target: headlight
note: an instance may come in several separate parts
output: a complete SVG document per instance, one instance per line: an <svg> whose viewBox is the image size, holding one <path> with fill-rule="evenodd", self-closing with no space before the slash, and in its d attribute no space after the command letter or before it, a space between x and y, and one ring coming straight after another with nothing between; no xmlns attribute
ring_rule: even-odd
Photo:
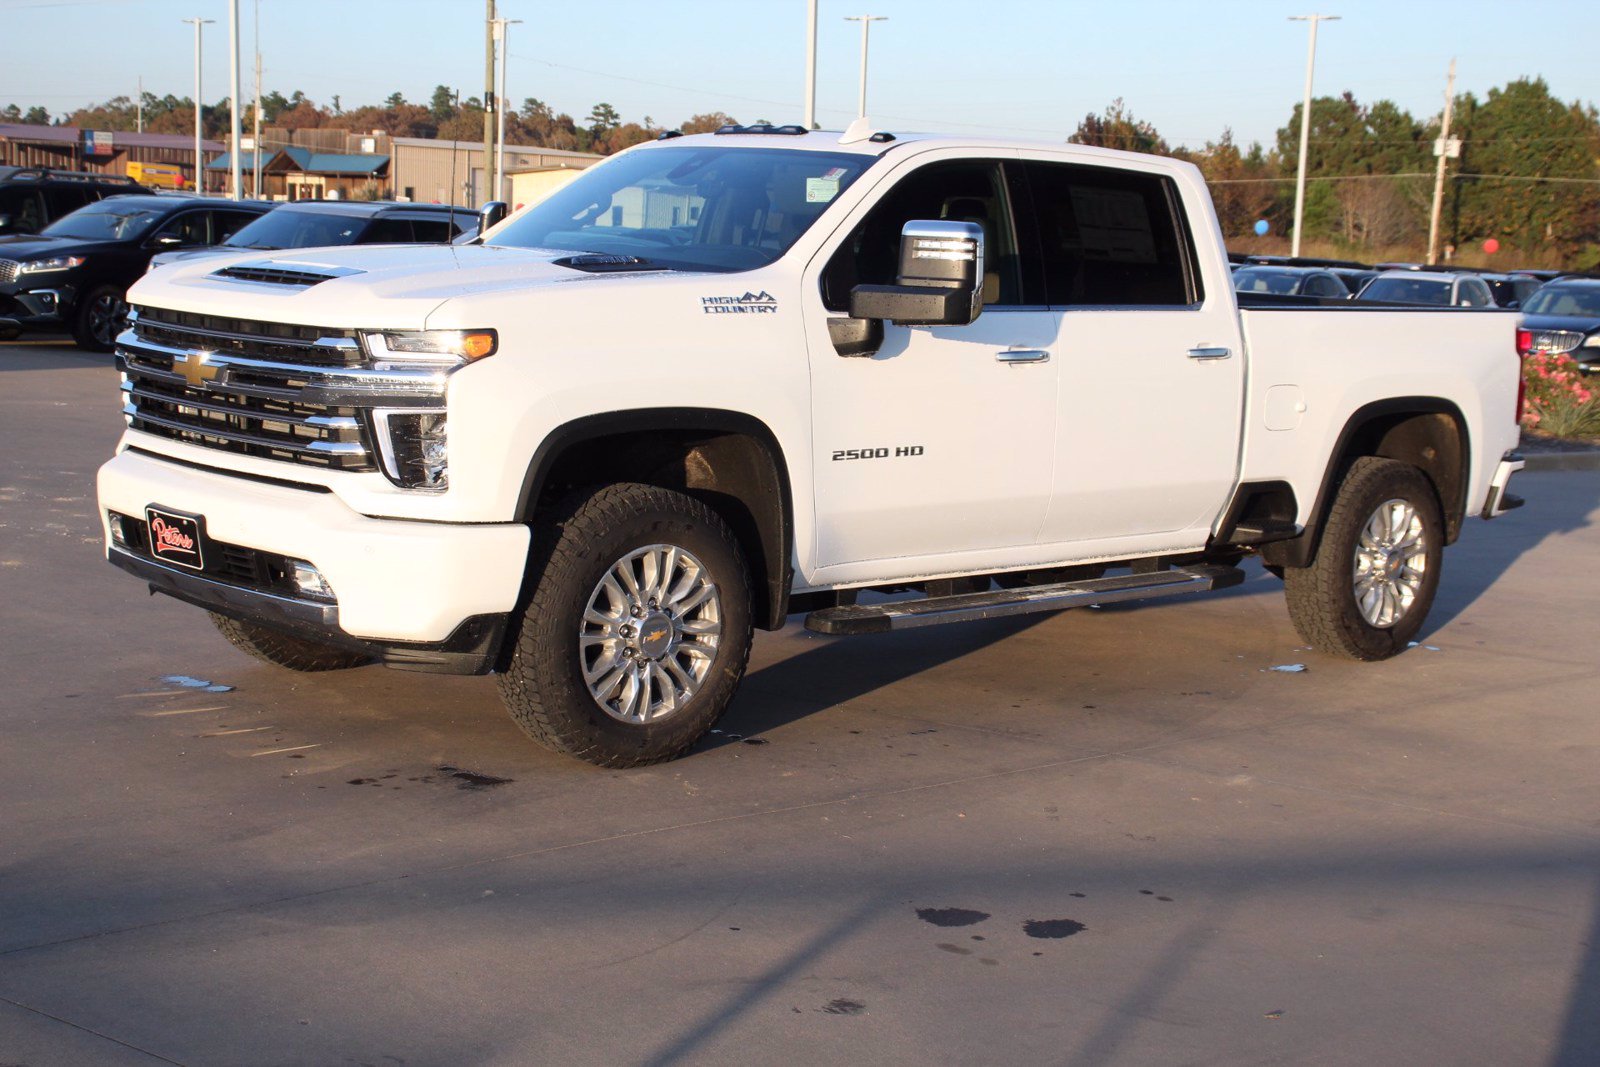
<svg viewBox="0 0 1600 1067"><path fill-rule="evenodd" d="M430 330L426 331L391 331L367 333L363 335L368 351L380 369L385 369L385 364L448 363L463 364L493 355L497 349L497 333L492 330Z"/></svg>
<svg viewBox="0 0 1600 1067"><path fill-rule="evenodd" d="M401 409L374 409L372 416L383 471L390 480L402 488L442 490L448 486L447 421L446 412L438 409Z"/></svg>
<svg viewBox="0 0 1600 1067"><path fill-rule="evenodd" d="M63 256L23 262L19 266L17 271L18 275L66 270L81 266L85 261L87 257L79 256Z"/></svg>
<svg viewBox="0 0 1600 1067"><path fill-rule="evenodd" d="M1589 348L1595 348L1600 347L1600 333L1596 333L1587 337L1583 342L1582 347Z"/></svg>

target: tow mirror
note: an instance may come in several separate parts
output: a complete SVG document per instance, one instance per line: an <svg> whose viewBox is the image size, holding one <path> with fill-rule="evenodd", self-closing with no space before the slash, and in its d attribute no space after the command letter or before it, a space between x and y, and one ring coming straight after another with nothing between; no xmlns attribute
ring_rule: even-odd
<svg viewBox="0 0 1600 1067"><path fill-rule="evenodd" d="M981 313L985 253L982 227L974 223L938 220L914 220L903 224L898 275L895 285L858 285L851 290L850 312L853 319L886 320L902 326L958 326L970 324Z"/></svg>
<svg viewBox="0 0 1600 1067"><path fill-rule="evenodd" d="M503 201L493 200L483 204L479 211L479 235L505 219L509 213L509 205Z"/></svg>

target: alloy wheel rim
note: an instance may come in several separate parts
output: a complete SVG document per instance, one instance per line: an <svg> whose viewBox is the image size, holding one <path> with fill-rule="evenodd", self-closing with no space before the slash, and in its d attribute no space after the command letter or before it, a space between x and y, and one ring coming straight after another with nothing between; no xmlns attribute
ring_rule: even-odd
<svg viewBox="0 0 1600 1067"><path fill-rule="evenodd" d="M611 565L591 592L581 617L578 647L579 666L590 695L606 714L628 724L656 723L680 710L704 686L721 639L722 617L719 592L706 567L695 555L675 545L654 544L632 551Z"/></svg>
<svg viewBox="0 0 1600 1067"><path fill-rule="evenodd" d="M122 315L123 302L116 297L108 294L96 299L90 310L90 320L91 332L97 342L108 344L115 340L116 326Z"/></svg>
<svg viewBox="0 0 1600 1067"><path fill-rule="evenodd" d="M1378 505L1363 526L1354 552L1353 593L1359 612L1369 625L1381 629L1393 627L1409 613L1419 597L1426 577L1428 548L1425 529L1420 513L1406 500L1393 498Z"/></svg>

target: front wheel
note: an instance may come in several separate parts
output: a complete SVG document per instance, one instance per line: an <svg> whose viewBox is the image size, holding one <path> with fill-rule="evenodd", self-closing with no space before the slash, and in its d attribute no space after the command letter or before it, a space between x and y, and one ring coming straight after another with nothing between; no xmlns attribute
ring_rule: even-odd
<svg viewBox="0 0 1600 1067"><path fill-rule="evenodd" d="M127 312L124 289L114 285L101 285L90 290L79 299L72 321L72 333L79 348L96 352L108 352L112 350L117 334L121 331Z"/></svg>
<svg viewBox="0 0 1600 1067"><path fill-rule="evenodd" d="M572 498L535 527L534 590L520 625L507 670L498 677L502 698L517 724L542 746L604 767L631 767L669 760L683 753L710 730L730 703L744 672L752 639L750 581L735 535L715 512L692 496L654 486L624 483Z"/></svg>
<svg viewBox="0 0 1600 1067"><path fill-rule="evenodd" d="M1327 520L1315 561L1308 567L1285 567L1284 579L1290 616L1300 636L1320 651L1358 660L1380 660L1402 652L1424 623L1438 588L1444 540L1440 506L1432 485L1418 468L1393 460L1366 456L1354 462L1341 484Z"/></svg>

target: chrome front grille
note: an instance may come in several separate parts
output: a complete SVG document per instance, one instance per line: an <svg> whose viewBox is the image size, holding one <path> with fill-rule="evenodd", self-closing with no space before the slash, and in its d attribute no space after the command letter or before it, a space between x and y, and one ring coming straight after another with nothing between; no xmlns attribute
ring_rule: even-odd
<svg viewBox="0 0 1600 1067"><path fill-rule="evenodd" d="M354 332L229 319L136 307L132 327L117 339L117 357L122 376L123 413L131 429L195 445L263 458L351 471L377 470L370 408L440 407L446 382L442 371L377 369L369 365Z"/></svg>
<svg viewBox="0 0 1600 1067"><path fill-rule="evenodd" d="M0 259L0 283L10 283L17 277L19 265L18 261Z"/></svg>

